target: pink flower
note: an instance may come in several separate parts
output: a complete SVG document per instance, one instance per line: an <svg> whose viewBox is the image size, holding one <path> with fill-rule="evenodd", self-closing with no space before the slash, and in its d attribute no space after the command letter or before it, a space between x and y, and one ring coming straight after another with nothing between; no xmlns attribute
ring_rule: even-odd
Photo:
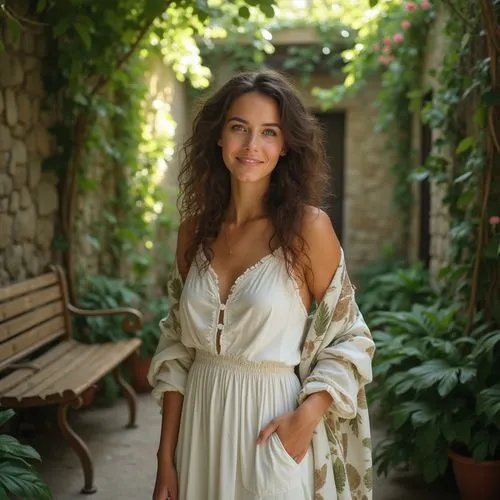
<svg viewBox="0 0 500 500"><path fill-rule="evenodd" d="M386 54L390 54L391 52L391 47L387 45L383 48L383 53Z"/></svg>
<svg viewBox="0 0 500 500"><path fill-rule="evenodd" d="M393 61L394 59L394 57L393 56L385 55L381 55L378 59L379 62L386 65Z"/></svg>
<svg viewBox="0 0 500 500"><path fill-rule="evenodd" d="M489 219L489 224L493 225L497 225L500 224L500 216L491 216Z"/></svg>
<svg viewBox="0 0 500 500"><path fill-rule="evenodd" d="M396 33L393 35L393 39L395 43L402 43L404 41L404 37L402 33Z"/></svg>
<svg viewBox="0 0 500 500"><path fill-rule="evenodd" d="M428 0L424 0L420 3L420 7L425 10L427 10L431 8L431 5L429 1Z"/></svg>
<svg viewBox="0 0 500 500"><path fill-rule="evenodd" d="M406 5L406 10L410 12L416 10L417 6L414 2L408 2Z"/></svg>
<svg viewBox="0 0 500 500"><path fill-rule="evenodd" d="M412 24L409 20L403 20L400 25L402 29L407 29L411 28Z"/></svg>
<svg viewBox="0 0 500 500"><path fill-rule="evenodd" d="M390 37L386 36L384 38L384 44L386 47L391 45L391 41Z"/></svg>

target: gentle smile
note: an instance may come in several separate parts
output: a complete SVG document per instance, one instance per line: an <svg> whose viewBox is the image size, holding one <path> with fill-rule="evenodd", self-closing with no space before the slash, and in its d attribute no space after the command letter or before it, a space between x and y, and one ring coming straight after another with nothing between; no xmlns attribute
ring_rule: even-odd
<svg viewBox="0 0 500 500"><path fill-rule="evenodd" d="M239 157L237 157L237 160L245 164L253 165L261 163L261 161L253 158Z"/></svg>

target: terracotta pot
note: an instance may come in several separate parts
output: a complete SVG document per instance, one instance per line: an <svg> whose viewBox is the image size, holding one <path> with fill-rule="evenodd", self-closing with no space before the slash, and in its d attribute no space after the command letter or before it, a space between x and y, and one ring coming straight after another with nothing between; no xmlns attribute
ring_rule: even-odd
<svg viewBox="0 0 500 500"><path fill-rule="evenodd" d="M98 386L96 385L92 385L82 393L81 397L82 399L82 403L80 407L81 408L86 408L90 407L94 403L98 390Z"/></svg>
<svg viewBox="0 0 500 500"><path fill-rule="evenodd" d="M152 356L142 357L138 354L134 354L129 358L128 365L130 377L130 382L133 388L139 393L145 393L151 391L151 387L147 379L147 374L152 360Z"/></svg>
<svg viewBox="0 0 500 500"><path fill-rule="evenodd" d="M470 458L461 455L450 450L448 454L452 461L455 478L461 494L462 500L496 500L500 499L500 460L496 461L491 461L475 462Z"/></svg>

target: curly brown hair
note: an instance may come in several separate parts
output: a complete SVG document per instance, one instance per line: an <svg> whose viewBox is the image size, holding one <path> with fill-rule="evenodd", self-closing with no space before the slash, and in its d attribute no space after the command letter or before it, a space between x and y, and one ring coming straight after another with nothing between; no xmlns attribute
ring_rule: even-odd
<svg viewBox="0 0 500 500"><path fill-rule="evenodd" d="M221 149L218 145L228 109L236 98L252 91L274 98L278 106L286 151L286 155L281 157L271 175L270 186L265 199L265 207L275 232L269 242L270 252L281 246L285 256L289 273L305 255L306 243L300 233L306 206L322 207L327 185L327 166L322 132L316 120L306 109L292 86L285 77L275 71L241 72L232 78L205 102L194 121L191 136L184 145L184 157L179 176L179 208L181 219L195 221L193 235L186 252L186 260L190 263L201 245L209 261L214 257L209 245L218 235L229 205L231 193L230 175L223 161Z"/></svg>

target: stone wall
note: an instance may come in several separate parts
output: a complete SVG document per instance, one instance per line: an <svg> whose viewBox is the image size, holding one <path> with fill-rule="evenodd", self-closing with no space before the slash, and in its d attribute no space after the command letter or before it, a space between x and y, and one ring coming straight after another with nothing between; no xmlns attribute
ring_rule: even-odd
<svg viewBox="0 0 500 500"><path fill-rule="evenodd" d="M54 122L56 115L47 98L42 79L42 68L47 49L47 41L43 34L27 30L23 30L18 40L14 40L6 28L4 21L0 21L0 36L6 49L0 52L0 286L42 273L52 260L51 244L54 236L55 217L59 206L56 175L42 171L42 161L54 153L54 143L49 133L49 128Z"/></svg>

